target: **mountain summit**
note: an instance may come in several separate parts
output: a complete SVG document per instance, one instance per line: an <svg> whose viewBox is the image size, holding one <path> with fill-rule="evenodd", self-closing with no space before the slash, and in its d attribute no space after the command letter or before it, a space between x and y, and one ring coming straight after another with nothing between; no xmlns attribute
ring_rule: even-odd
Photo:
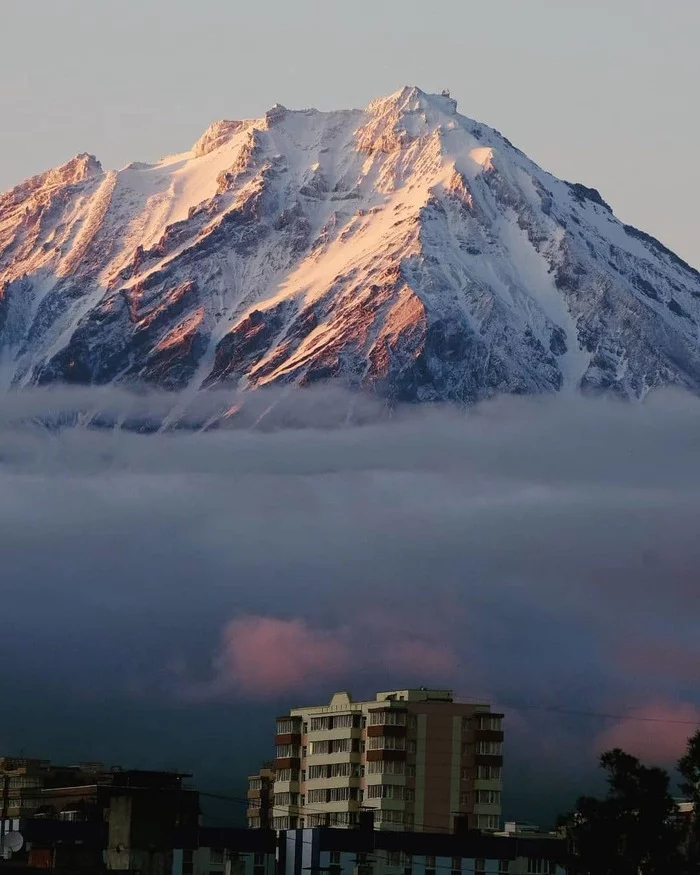
<svg viewBox="0 0 700 875"><path fill-rule="evenodd" d="M657 386L674 385L700 391L700 274L650 236L618 221L596 190L558 180L533 163L498 132L459 114L454 99L407 87L358 111L291 111L277 104L260 119L217 122L185 153L107 173L95 158L83 154L0 195L0 382L7 387L65 382L87 384L144 382L168 389L231 386L243 388L333 380L395 400L472 402L497 393L543 393L578 389L638 398Z"/></svg>

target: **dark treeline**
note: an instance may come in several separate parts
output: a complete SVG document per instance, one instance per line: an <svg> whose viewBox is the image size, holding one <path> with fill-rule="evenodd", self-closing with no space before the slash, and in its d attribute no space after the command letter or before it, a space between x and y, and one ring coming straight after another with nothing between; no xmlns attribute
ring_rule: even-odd
<svg viewBox="0 0 700 875"><path fill-rule="evenodd" d="M700 808L700 729L688 740L686 752L677 764L682 795L695 806L692 815L682 817L671 791L671 777L665 769L646 765L618 748L601 754L600 765L608 773L608 791L604 798L584 796L578 799L574 810L561 817L559 825L570 839L574 858L573 871L579 875L687 875L700 872L700 821L696 815Z"/></svg>

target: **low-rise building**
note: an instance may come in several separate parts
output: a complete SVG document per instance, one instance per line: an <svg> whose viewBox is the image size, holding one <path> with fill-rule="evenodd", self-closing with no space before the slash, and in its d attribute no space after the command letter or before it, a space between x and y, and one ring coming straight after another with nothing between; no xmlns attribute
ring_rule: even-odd
<svg viewBox="0 0 700 875"><path fill-rule="evenodd" d="M272 825L272 801L274 790L275 772L274 763L270 762L264 764L258 773L248 777L247 806L247 814L248 828L255 829L269 829Z"/></svg>
<svg viewBox="0 0 700 875"><path fill-rule="evenodd" d="M567 842L562 839L504 836L469 831L454 834L403 832L374 832L317 828L291 831L281 834L279 875L305 875L309 873L329 873L333 875L565 875L568 861Z"/></svg>

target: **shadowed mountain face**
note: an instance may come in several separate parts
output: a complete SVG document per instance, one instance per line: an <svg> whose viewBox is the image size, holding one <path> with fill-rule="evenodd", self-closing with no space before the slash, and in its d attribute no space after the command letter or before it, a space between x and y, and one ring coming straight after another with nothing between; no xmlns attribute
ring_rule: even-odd
<svg viewBox="0 0 700 875"><path fill-rule="evenodd" d="M674 385L697 391L700 387L700 275L651 237L619 222L596 191L550 177L494 130L460 115L453 99L406 88L359 111L322 112L274 107L260 120L216 122L188 152L110 173L85 154L0 196L0 382L3 386L149 383L161 389L246 388L335 380L394 401L476 401L497 393L534 394L571 390L639 398L655 387Z"/></svg>

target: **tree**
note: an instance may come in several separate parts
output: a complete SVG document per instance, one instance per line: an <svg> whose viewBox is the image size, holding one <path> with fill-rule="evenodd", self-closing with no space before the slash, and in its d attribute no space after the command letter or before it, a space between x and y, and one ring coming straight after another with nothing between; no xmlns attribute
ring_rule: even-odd
<svg viewBox="0 0 700 875"><path fill-rule="evenodd" d="M688 739L686 752L676 765L682 778L681 791L694 804L694 811L688 831L686 842L686 852L689 865L689 871L700 871L700 821L696 815L700 810L700 729Z"/></svg>
<svg viewBox="0 0 700 875"><path fill-rule="evenodd" d="M601 755L600 765L608 774L608 792L606 798L582 797L578 800L575 810L565 817L563 823L572 842L576 861L575 871L589 875L672 875L682 871L679 849L680 834L675 819L676 806L669 790L669 776L663 769L642 765L638 759L616 748Z"/></svg>

